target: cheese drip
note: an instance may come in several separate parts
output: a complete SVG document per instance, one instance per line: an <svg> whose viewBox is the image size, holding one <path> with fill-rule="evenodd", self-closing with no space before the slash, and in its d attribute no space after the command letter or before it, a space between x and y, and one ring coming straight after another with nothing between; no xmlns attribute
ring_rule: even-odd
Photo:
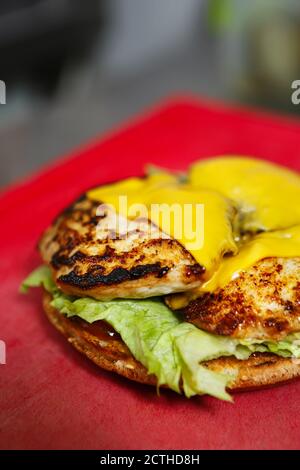
<svg viewBox="0 0 300 470"><path fill-rule="evenodd" d="M219 264L221 259L225 253L237 253L237 246L235 242L232 227L236 211L228 199L215 191L196 189L189 185L178 182L176 177L167 173L156 173L144 179L140 178L130 178L117 183L100 187L88 192L88 197L93 200L112 205L115 210L129 219L146 216L138 205L142 204L149 209L148 213L152 222L158 226L163 232L176 239L191 253L199 264L206 269L204 279L209 279ZM119 196L127 196L126 205L120 204ZM160 205L155 210L155 205Z"/></svg>
<svg viewBox="0 0 300 470"><path fill-rule="evenodd" d="M278 231L262 233L254 237L242 246L237 255L234 256L224 257L219 267L212 276L201 288L201 292L212 292L219 288L225 287L230 281L238 277L240 272L254 265L259 261L265 258L272 257L296 257L300 256L300 224L291 228L285 229Z"/></svg>
<svg viewBox="0 0 300 470"><path fill-rule="evenodd" d="M291 258L300 256L300 225L291 228L278 231L261 233L242 245L238 253L234 256L224 257L219 266L210 278L199 287L188 292L175 294L167 296L167 304L174 310L178 310L184 308L193 300L208 292L212 293L225 287L232 281L237 278L241 272L253 266L259 261L265 258L272 257L286 257Z"/></svg>

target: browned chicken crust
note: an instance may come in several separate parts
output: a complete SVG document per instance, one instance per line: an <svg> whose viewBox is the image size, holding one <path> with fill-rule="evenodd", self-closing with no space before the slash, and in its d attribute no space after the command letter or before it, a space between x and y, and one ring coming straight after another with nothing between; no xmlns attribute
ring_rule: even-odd
<svg viewBox="0 0 300 470"><path fill-rule="evenodd" d="M148 220L132 221L129 231L116 235L111 228L111 224L116 216L122 222L121 216L108 210L104 213L97 215L98 203L83 197L63 213L45 233L41 240L39 247L43 259L51 268L55 282L64 293L81 296L86 295L103 300L115 298L142 298L189 290L201 285L204 269L197 263L189 252L177 241L172 239L162 232Z"/></svg>
<svg viewBox="0 0 300 470"><path fill-rule="evenodd" d="M268 339L277 341L290 333L300 331L300 258L268 258L261 261L241 274L238 278L232 281L224 288L212 293L207 293L190 303L183 311L185 320L194 324L201 329L220 335L226 335L238 338Z"/></svg>

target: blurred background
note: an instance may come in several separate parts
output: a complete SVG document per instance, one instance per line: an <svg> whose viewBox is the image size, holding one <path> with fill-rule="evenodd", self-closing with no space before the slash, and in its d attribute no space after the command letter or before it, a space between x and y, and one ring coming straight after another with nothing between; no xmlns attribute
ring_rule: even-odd
<svg viewBox="0 0 300 470"><path fill-rule="evenodd" d="M97 135L101 135L155 102L174 94L190 94L294 114L300 113L300 106L291 105L291 83L300 78L300 0L37 0L0 0L0 79L6 83L6 104L0 104L0 188L8 184Z"/></svg>

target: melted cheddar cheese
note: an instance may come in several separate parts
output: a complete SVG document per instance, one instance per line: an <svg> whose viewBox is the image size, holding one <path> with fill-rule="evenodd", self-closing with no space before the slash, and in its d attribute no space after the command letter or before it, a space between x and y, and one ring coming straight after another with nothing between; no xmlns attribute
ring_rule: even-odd
<svg viewBox="0 0 300 470"><path fill-rule="evenodd" d="M235 201L239 208L240 214L240 222L242 230L252 232L281 229L295 225L300 223L300 176L295 172L271 163L257 159L233 157L223 157L204 160L196 163L190 168L189 175L190 183L195 187L212 189Z"/></svg>
<svg viewBox="0 0 300 470"><path fill-rule="evenodd" d="M255 159L234 157L221 157L198 162L191 167L186 182L181 183L175 175L164 172L157 172L145 178L130 178L117 183L99 187L88 192L88 198L112 205L116 211L129 218L145 216L140 205L150 208L154 205L160 204L159 211L150 211L152 222L159 226L162 231L175 238L192 254L199 264L205 268L206 273L202 287L192 294L180 294L176 298L180 300L176 308L180 307L193 297L197 296L204 292L212 292L227 284L244 270L266 257L300 257L300 178L298 174L276 165ZM127 196L127 205L120 204L119 196ZM203 206L203 219L199 218L198 205ZM173 210L175 204L181 215ZM190 209L185 212L185 205L189 205Z"/></svg>

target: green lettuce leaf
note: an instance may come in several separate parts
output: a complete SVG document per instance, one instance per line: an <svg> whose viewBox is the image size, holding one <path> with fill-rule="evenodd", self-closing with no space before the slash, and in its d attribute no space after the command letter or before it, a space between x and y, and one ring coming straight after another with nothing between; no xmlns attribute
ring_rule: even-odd
<svg viewBox="0 0 300 470"><path fill-rule="evenodd" d="M50 270L45 267L41 267L30 275L23 284L23 291L31 287L42 286L53 295L52 306L68 317L77 316L90 323L100 320L105 320L119 333L135 358L145 366L150 374L155 374L159 386L165 384L180 394L182 388L186 396L190 397L197 394L208 394L224 400L231 401L231 396L227 393L226 388L235 377L214 372L203 366L202 363L219 357L234 356L239 359L246 359L255 351L269 351L285 357L300 357L300 335L291 335L283 341L277 343L252 341L248 340L240 341L229 337L212 335L199 329L190 323L184 322L159 299L136 300L122 299L107 301L101 301L86 297L80 298L68 296L59 291L52 280Z"/></svg>
<svg viewBox="0 0 300 470"><path fill-rule="evenodd" d="M53 293L57 289L51 275L50 269L46 265L42 265L32 272L23 282L19 290L23 293L27 293L30 288L42 286L49 292Z"/></svg>
<svg viewBox="0 0 300 470"><path fill-rule="evenodd" d="M284 357L289 357L300 358L300 333L294 333L287 336L283 339L277 342L252 340L241 340L240 344L244 346L248 349L253 352L270 352L277 355Z"/></svg>
<svg viewBox="0 0 300 470"><path fill-rule="evenodd" d="M215 337L198 329L191 324L182 321L163 303L159 300L125 300L99 301L89 298L70 299L63 295L57 295L52 302L52 305L63 314L69 317L78 316L90 323L99 320L105 320L118 332L136 359L140 361L147 369L149 373L155 374L158 380L158 386L166 384L175 391L180 392L180 383L182 378L183 389L187 396L206 393L225 400L231 400L225 389L231 378L208 370L201 366L199 362L226 355L231 355L235 350L235 340L224 338L220 341Z"/></svg>

